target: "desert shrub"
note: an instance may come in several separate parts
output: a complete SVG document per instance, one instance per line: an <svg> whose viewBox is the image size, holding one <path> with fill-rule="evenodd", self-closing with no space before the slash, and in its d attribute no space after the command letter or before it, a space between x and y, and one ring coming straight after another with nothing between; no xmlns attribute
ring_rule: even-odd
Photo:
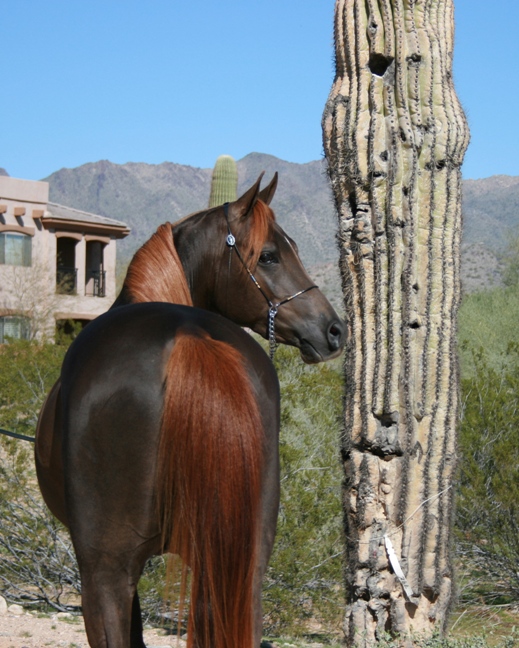
<svg viewBox="0 0 519 648"><path fill-rule="evenodd" d="M320 627L330 631L337 629L344 599L342 581L343 544L341 526L342 513L340 492L342 476L338 452L341 408L343 391L340 362L308 366L303 364L295 350L280 347L276 354L276 365L280 381L282 397L280 453L281 465L281 502L276 541L264 588L265 631L275 635L286 634L296 636Z"/></svg>
<svg viewBox="0 0 519 648"><path fill-rule="evenodd" d="M489 638L483 635L479 635L467 637L451 637L443 636L438 633L428 637L422 636L415 634L412 637L412 645L417 648L487 648L491 646L494 648L512 648L517 645L518 635L514 627L509 636L504 637L497 641L493 638L489 643ZM402 648L403 642L399 638L394 639L388 636L377 643L378 648Z"/></svg>
<svg viewBox="0 0 519 648"><path fill-rule="evenodd" d="M506 286L519 286L519 236L514 236L510 241L504 254L503 263L503 281Z"/></svg>
<svg viewBox="0 0 519 648"><path fill-rule="evenodd" d="M510 344L499 370L488 364L486 353L482 350L473 353L473 374L462 381L463 415L460 432L460 479L458 489L458 508L457 517L458 549L470 569L473 582L466 595L487 602L519 601L519 344Z"/></svg>
<svg viewBox="0 0 519 648"><path fill-rule="evenodd" d="M80 580L77 565L68 533L47 509L33 480L27 478L26 465L21 471L9 461L2 461L0 468L1 493L0 514L0 592L8 601L35 607L63 611L79 609Z"/></svg>
<svg viewBox="0 0 519 648"><path fill-rule="evenodd" d="M46 395L58 377L66 348L60 345L40 343L23 340L13 340L8 344L0 345L0 427L12 430L30 436L34 435L38 415Z"/></svg>
<svg viewBox="0 0 519 648"><path fill-rule="evenodd" d="M475 370L474 359L474 350L484 348L486 363L495 369L500 370L503 364L508 364L509 358L507 351L509 343L517 341L517 323L519 319L519 284L466 295L463 299L459 313L458 332L458 338L460 349L462 376L474 375Z"/></svg>
<svg viewBox="0 0 519 648"><path fill-rule="evenodd" d="M36 482L33 458L34 447L29 442L0 436L0 592L8 601L37 606L46 606L59 610L69 609L70 596L78 598L79 578L68 534L49 512L43 502ZM37 418L45 397L58 376L65 350L62 346L31 341L14 341L0 347L0 427L28 436L34 436Z"/></svg>

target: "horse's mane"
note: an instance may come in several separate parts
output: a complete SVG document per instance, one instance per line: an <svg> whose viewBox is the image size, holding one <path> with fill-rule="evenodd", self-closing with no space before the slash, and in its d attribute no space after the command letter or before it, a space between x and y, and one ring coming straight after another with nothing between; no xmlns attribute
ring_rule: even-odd
<svg viewBox="0 0 519 648"><path fill-rule="evenodd" d="M174 244L172 226L170 222L161 225L146 243L135 254L128 269L125 284L128 296L133 303L154 301L175 303L192 306L191 295L181 262Z"/></svg>
<svg viewBox="0 0 519 648"><path fill-rule="evenodd" d="M172 223L162 224L146 243L135 254L129 266L124 284L128 298L132 303L158 301L188 305L193 306L190 291L181 262L174 244ZM252 217L246 221L247 229L245 236L240 236L240 228L235 232L242 256L251 270L256 267L261 251L275 221L274 213L266 203L261 200L256 200Z"/></svg>

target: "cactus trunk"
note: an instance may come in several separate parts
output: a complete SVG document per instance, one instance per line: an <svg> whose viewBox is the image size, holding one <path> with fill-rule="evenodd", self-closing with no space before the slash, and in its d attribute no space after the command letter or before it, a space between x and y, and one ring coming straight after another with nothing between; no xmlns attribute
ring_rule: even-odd
<svg viewBox="0 0 519 648"><path fill-rule="evenodd" d="M460 295L461 167L469 136L466 120L454 90L452 78L453 0L336 0L335 17L336 75L323 117L324 146L339 219L340 263L350 336L345 365L346 377L345 422L342 450L345 471L346 601L345 630L348 642L369 646L387 631L404 635L443 629L452 597L453 580L450 547L458 410L458 369L456 347L456 319ZM386 535L407 580L407 594L390 563Z"/></svg>

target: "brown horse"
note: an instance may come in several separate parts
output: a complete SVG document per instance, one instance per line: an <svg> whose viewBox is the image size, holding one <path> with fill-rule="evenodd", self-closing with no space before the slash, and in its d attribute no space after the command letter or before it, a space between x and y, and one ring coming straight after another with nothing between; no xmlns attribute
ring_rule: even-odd
<svg viewBox="0 0 519 648"><path fill-rule="evenodd" d="M258 645L261 637L261 584L274 540L279 498L278 438L279 422L279 389L274 367L259 345L239 326L247 326L269 339L298 347L305 362L318 362L339 355L344 343L344 326L331 306L305 273L293 243L280 228L269 206L278 176L260 193L260 179L235 203L191 215L173 225L165 223L133 257L121 293L111 309L88 325L70 346L59 379L40 413L36 444L36 464L40 488L50 509L70 530L81 574L83 611L90 646L98 648L144 647L137 584L148 557L166 552L178 553L191 570L188 646L223 648L232 644L247 648Z"/></svg>

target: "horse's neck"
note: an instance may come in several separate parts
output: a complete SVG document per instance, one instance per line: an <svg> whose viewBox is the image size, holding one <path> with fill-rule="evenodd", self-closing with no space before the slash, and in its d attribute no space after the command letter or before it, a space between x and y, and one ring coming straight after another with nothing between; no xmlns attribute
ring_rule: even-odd
<svg viewBox="0 0 519 648"><path fill-rule="evenodd" d="M183 268L194 306L208 310L214 310L214 296L216 288L217 268L218 262L212 255L219 249L218 242L220 236L219 227L212 212L198 212L174 224L173 228L174 244Z"/></svg>
<svg viewBox="0 0 519 648"><path fill-rule="evenodd" d="M182 264L173 241L173 232L171 223L167 223L160 226L155 234L136 252L129 266L122 290L113 307L131 303L159 301L188 305L193 305L189 287Z"/></svg>

